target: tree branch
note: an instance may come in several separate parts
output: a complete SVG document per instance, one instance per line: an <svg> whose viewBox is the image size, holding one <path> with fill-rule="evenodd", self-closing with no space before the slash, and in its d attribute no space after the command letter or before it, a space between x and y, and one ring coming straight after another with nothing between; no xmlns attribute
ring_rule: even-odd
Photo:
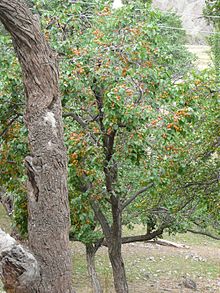
<svg viewBox="0 0 220 293"><path fill-rule="evenodd" d="M141 194L145 192L149 189L154 186L154 183L150 183L149 185L140 190L136 193L130 197L130 198L125 201L124 202L121 207L121 210L125 209L128 205L132 202Z"/></svg>
<svg viewBox="0 0 220 293"><path fill-rule="evenodd" d="M220 240L220 237L214 235L208 232L202 231L198 231L191 229L187 229L187 231L192 233L195 234L203 235L211 238L216 240Z"/></svg>
<svg viewBox="0 0 220 293"><path fill-rule="evenodd" d="M82 128L87 128L87 125L82 119L79 115L73 112L66 112L68 113L63 113L63 115L62 115L64 118L69 117L73 118L74 120L80 124L80 126L84 127Z"/></svg>
<svg viewBox="0 0 220 293"><path fill-rule="evenodd" d="M112 159L114 152L114 143L116 132L114 129L110 134L103 134L103 145L105 154L104 169L106 185L106 190L107 188L108 193L111 193L111 197L114 201L115 197L113 194L113 189L112 185L117 179L117 164L113 158Z"/></svg>
<svg viewBox="0 0 220 293"><path fill-rule="evenodd" d="M149 241L156 238L157 237L162 235L165 228L167 228L167 226L163 225L161 227L154 231L150 233L142 235L129 236L123 237L121 238L122 244L126 244L130 243L139 242ZM104 238L102 244L103 246L107 246L107 242Z"/></svg>
<svg viewBox="0 0 220 293"><path fill-rule="evenodd" d="M165 229L162 228L160 229L159 229L151 233L143 235L131 236L126 237L122 237L122 244L137 242L139 242L148 241L153 239L157 237L162 235L163 234L163 230Z"/></svg>
<svg viewBox="0 0 220 293"><path fill-rule="evenodd" d="M116 200L116 198L113 192L112 184L116 181L117 177L117 166L116 162L112 159L114 153L114 143L116 134L116 130L111 130L109 134L108 131L105 127L103 122L104 118L103 101L103 96L102 89L101 89L96 85L97 81L98 80L94 79L92 88L91 88L95 96L98 110L98 120L102 134L102 139L104 152L105 156L103 169L105 176L106 186L107 192L111 194L111 199L110 197L111 202L117 201ZM110 163L111 161L112 160L112 164Z"/></svg>
<svg viewBox="0 0 220 293"><path fill-rule="evenodd" d="M14 118L10 119L12 120L10 121L9 122L4 130L0 133L0 137L1 137L7 134L8 131L13 124L21 115L22 114L17 114Z"/></svg>
<svg viewBox="0 0 220 293"><path fill-rule="evenodd" d="M95 214L95 215L101 226L106 237L107 238L109 238L111 235L111 229L107 220L105 216L102 212L100 208L98 203L94 200L91 200L91 205Z"/></svg>
<svg viewBox="0 0 220 293"><path fill-rule="evenodd" d="M72 117L82 128L88 130L88 126L86 122L84 122L82 118L80 116L73 112L69 112L67 113L63 113L63 115L61 115L65 118L68 117ZM89 133L94 143L97 144L97 140L94 134L90 132Z"/></svg>
<svg viewBox="0 0 220 293"><path fill-rule="evenodd" d="M152 240L156 238L157 237L162 235L165 228L167 228L167 226L161 226L161 227L157 229L157 230L150 233L141 235L129 236L123 237L121 238L122 244L127 244L137 242L143 242ZM105 238L99 238L96 243L93 244L96 246L98 251L98 248L102 246L106 246L107 248L107 242ZM79 241L79 240L71 236L70 239L70 241Z"/></svg>

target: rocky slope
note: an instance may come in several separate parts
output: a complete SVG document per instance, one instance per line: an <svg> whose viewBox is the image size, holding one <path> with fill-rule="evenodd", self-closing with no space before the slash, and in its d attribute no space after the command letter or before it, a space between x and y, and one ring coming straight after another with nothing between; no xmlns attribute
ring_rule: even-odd
<svg viewBox="0 0 220 293"><path fill-rule="evenodd" d="M205 0L153 0L153 5L158 8L164 11L173 11L180 15L182 22L183 26L186 30L189 37L188 39L191 43L204 44L207 35L211 32L211 28L206 22L202 16L203 12L203 8L205 4Z"/></svg>

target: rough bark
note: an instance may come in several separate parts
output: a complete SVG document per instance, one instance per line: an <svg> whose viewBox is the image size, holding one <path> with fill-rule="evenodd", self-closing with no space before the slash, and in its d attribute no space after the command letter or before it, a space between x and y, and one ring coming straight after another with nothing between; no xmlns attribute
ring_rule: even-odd
<svg viewBox="0 0 220 293"><path fill-rule="evenodd" d="M113 240L112 245L110 245L108 246L109 258L112 266L114 282L115 290L118 293L128 293L128 285L127 283L125 269L123 260L120 247L120 246L121 245Z"/></svg>
<svg viewBox="0 0 220 293"><path fill-rule="evenodd" d="M23 78L27 99L25 119L29 134L29 141L30 155L25 159L28 177L28 209L29 217L28 222L29 246L38 261L40 273L40 277L39 284L30 287L22 293L34 292L43 293L64 293L71 292L71 262L68 237L70 221L69 220L69 214L67 188L67 166L66 151L63 142L63 130L61 108L58 85L58 73L57 56L49 47L44 37L40 31L40 27L37 17L33 16L29 9L22 0L0 0L0 20L11 35L16 53L22 68Z"/></svg>
<svg viewBox="0 0 220 293"><path fill-rule="evenodd" d="M111 229L112 230L111 237L106 239L108 248L109 258L112 266L114 282L115 289L117 293L127 293L128 291L128 286L127 282L125 269L121 251L122 251L122 230L121 215L121 211L120 200L116 197L112 198L112 215L113 221Z"/></svg>
<svg viewBox="0 0 220 293"><path fill-rule="evenodd" d="M122 240L122 234L121 213L120 200L113 196L111 200L112 206L112 214L113 222L111 228L109 225L107 220L105 216L102 212L97 202L93 201L91 204L94 211L96 217L102 227L103 232L105 236L105 240L101 241L101 245L106 245L108 248L108 253L110 261L112 266L115 291L118 293L128 293L128 288L124 264L121 252Z"/></svg>
<svg viewBox="0 0 220 293"><path fill-rule="evenodd" d="M10 236L0 229L0 274L3 280L5 288L7 292L11 292L22 293L27 291L27 288L33 286L33 284L38 282L40 278L39 267L37 261L33 255L26 249L19 244Z"/></svg>
<svg viewBox="0 0 220 293"><path fill-rule="evenodd" d="M95 254L98 248L95 247L91 244L87 244L86 247L86 255L88 272L91 282L92 288L94 293L102 293L103 291L98 277L97 274L95 266Z"/></svg>

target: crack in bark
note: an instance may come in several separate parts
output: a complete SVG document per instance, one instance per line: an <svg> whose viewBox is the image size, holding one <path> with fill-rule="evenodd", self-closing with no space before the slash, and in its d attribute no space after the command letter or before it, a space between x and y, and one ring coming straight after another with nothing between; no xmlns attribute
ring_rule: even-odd
<svg viewBox="0 0 220 293"><path fill-rule="evenodd" d="M39 196L39 189L37 185L36 179L35 176L36 178L35 172L36 174L36 170L33 165L33 158L31 157L26 157L25 162L25 166L26 164L28 178L30 183L32 187L34 197L36 201L37 202L38 202Z"/></svg>
<svg viewBox="0 0 220 293"><path fill-rule="evenodd" d="M50 103L47 108L49 108L47 109L51 111L56 103L57 101L57 99L58 97L54 95Z"/></svg>

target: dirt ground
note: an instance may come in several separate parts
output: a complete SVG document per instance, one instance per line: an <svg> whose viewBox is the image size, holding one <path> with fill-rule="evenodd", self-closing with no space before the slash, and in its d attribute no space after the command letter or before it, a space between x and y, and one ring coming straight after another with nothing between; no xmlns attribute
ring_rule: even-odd
<svg viewBox="0 0 220 293"><path fill-rule="evenodd" d="M192 292L207 293L220 293L220 241L211 240L211 239L187 233L179 236L167 237L166 238L176 242L185 244L187 248L175 248L148 243L136 243L123 245L123 255L125 262L126 270L129 286L129 293L164 293L168 292L177 293L188 293ZM73 284L77 293L92 293L90 284L86 268L85 249L83 245L77 242L72 242L71 247L73 258ZM106 248L101 248L98 252L96 258L96 265L97 271L104 289L104 293L114 293L112 275ZM197 286L197 290L188 289L183 285L184 276L194 281ZM3 293L2 289L0 284L0 293Z"/></svg>
<svg viewBox="0 0 220 293"><path fill-rule="evenodd" d="M123 254L125 261L126 271L129 284L129 293L161 293L165 292L180 293L185 293L194 292L194 290L185 288L184 283L184 278L193 280L196 284L197 288L196 292L206 293L211 292L216 293L220 292L220 241L217 241L187 233L176 238L176 236L170 240L178 240L179 243L184 243L186 247L181 249L146 243L136 243L123 245ZM74 285L78 293L92 292L86 270L85 255L84 247L78 243L72 244L74 264L76 268L74 275ZM96 257L96 266L105 293L113 293L115 292L112 286L112 279L110 265L108 260L106 248L101 248Z"/></svg>
<svg viewBox="0 0 220 293"><path fill-rule="evenodd" d="M220 249L214 249L210 247L198 246L191 246L185 249L180 249L155 245L153 246L145 243L141 248L138 244L132 247L125 247L125 253L131 253L136 254L137 251L143 257L150 254L152 261L159 261L158 265L159 269L156 269L156 275L154 271L149 275L148 282L147 280L141 284L134 284L134 290L131 283L131 292L140 293L153 292L151 293L168 292L192 292L192 289L186 289L183 285L183 281L184 275L196 282L198 292L220 292ZM209 266L209 262L219 263L219 278L209 278ZM205 273L204 267L207 263L207 270ZM210 268L210 270L214 268Z"/></svg>

